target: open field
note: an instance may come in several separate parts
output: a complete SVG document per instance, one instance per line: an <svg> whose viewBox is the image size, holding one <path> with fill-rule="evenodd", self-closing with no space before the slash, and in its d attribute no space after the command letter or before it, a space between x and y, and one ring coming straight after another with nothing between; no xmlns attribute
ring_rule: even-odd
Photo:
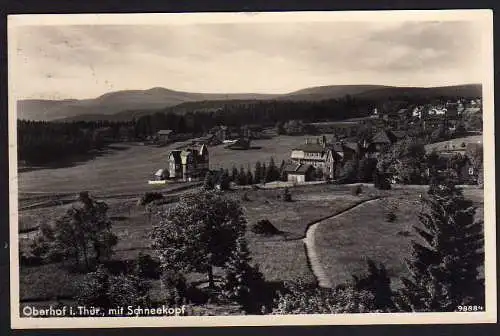
<svg viewBox="0 0 500 336"><path fill-rule="evenodd" d="M462 143L474 143L483 142L483 136L481 135L471 135L465 137L453 139L446 141L434 143L426 145L425 146L426 152L431 152L434 150L438 151L440 150L444 150L444 147L450 144L454 145L457 150L461 149L465 152L465 147L461 147Z"/></svg>
<svg viewBox="0 0 500 336"><path fill-rule="evenodd" d="M18 173L19 192L22 197L24 194L37 195L46 193L51 194L59 194L76 193L83 190L87 190L96 195L138 194L155 189L163 189L163 186L149 186L146 181L159 169L165 167L167 160L168 152L190 141L180 143L175 143L165 147L145 146L137 144L115 144L114 149L89 161L81 162L69 167L49 168L22 172ZM233 150L227 149L222 146L209 147L210 157L210 165L212 169L225 168L231 169L234 164L238 169L242 164L246 169L249 164L253 170L255 161L268 162L271 156L274 156L275 162L279 165L283 159L288 159L292 148L304 142L306 136L279 136L271 139L257 140L252 142L253 149L245 150Z"/></svg>

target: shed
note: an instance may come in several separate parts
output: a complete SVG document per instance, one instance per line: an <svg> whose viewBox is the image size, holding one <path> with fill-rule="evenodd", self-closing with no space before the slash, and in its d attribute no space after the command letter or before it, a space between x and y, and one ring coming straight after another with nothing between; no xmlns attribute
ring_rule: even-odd
<svg viewBox="0 0 500 336"><path fill-rule="evenodd" d="M167 141L171 139L171 136L173 132L172 130L159 130L156 134L158 140L161 141Z"/></svg>
<svg viewBox="0 0 500 336"><path fill-rule="evenodd" d="M287 176L287 180L291 182L303 183L310 180L312 173L314 169L312 165L304 164L300 164L292 162L285 165L284 170Z"/></svg>

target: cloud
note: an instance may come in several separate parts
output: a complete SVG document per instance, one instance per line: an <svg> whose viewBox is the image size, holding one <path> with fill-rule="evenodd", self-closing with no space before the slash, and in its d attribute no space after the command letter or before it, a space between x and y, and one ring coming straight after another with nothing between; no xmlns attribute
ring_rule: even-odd
<svg viewBox="0 0 500 336"><path fill-rule="evenodd" d="M479 30L472 22L402 22L398 23L354 22L267 23L134 26L119 25L81 26L46 26L17 28L15 36L17 44L16 56L20 66L16 75L20 82L17 86L21 97L43 97L72 98L93 97L112 90L131 89L143 89L159 86L180 90L199 92L287 92L310 86L321 85L368 83L378 84L423 86L477 81L480 50Z"/></svg>

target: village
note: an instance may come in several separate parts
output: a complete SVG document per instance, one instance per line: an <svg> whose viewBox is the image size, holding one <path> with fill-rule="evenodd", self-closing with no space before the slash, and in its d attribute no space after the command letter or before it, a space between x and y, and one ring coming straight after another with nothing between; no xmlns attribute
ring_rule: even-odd
<svg viewBox="0 0 500 336"><path fill-rule="evenodd" d="M416 128L431 135L424 138L420 136L419 143L427 148L426 154L434 154L446 162L439 165L427 166L422 171L420 180L412 183L421 184L428 183L432 167L442 173L452 168L448 161L459 158L458 166L453 166L455 175L461 184L477 184L481 179L482 161L474 159L475 153L482 151L482 144L480 128L466 130L464 124L469 119L482 113L481 98L468 100L460 99L439 104L418 105L386 113L380 113L376 107L368 117L328 122L318 122L305 125L298 131L290 131L294 135L308 134L303 144L288 149L289 155L278 168L276 179L283 182L290 182L295 185L313 181L321 181L333 183L359 182L353 178L347 178L349 166L348 162L364 160L370 167L369 178L363 178L360 182L373 182L373 177L377 170L377 162L387 155L395 145L403 142L415 133ZM201 137L190 139L178 149L169 152L164 167L158 169L150 180L150 184L161 184L167 181L202 181L211 169L209 157L210 148L221 147L229 151L245 151L251 156L252 141L283 134L283 130L270 129L253 125L242 127L217 126ZM160 130L150 140L152 144L166 145L188 135L176 136L172 130ZM393 184L398 183L409 184L391 168L387 166L383 174ZM274 182L267 179L254 180L255 184ZM229 176L228 167L225 171L221 169L212 173L221 175L225 172ZM237 186L237 177L230 176L232 183ZM454 140L464 138L460 143Z"/></svg>

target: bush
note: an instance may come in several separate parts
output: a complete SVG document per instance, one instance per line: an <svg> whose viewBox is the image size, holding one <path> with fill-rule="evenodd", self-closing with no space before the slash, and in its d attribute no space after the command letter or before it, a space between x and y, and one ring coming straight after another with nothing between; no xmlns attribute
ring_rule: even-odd
<svg viewBox="0 0 500 336"><path fill-rule="evenodd" d="M148 306L150 302L148 295L149 285L140 279L134 276L117 275L117 276L111 275L101 264L95 272L88 273L85 277L79 284L78 294L76 298L79 305L91 306L98 307L106 311L117 306L122 306L135 305Z"/></svg>
<svg viewBox="0 0 500 336"><path fill-rule="evenodd" d="M164 270L161 276L161 280L166 295L166 299L168 304L176 305L180 305L187 299L188 291L186 280L182 274L178 272L171 270Z"/></svg>
<svg viewBox="0 0 500 336"><path fill-rule="evenodd" d="M248 196L248 192L245 192L242 197L242 201L247 202L245 201L250 201L250 198Z"/></svg>
<svg viewBox="0 0 500 336"><path fill-rule="evenodd" d="M292 201L292 197L289 189L287 188L285 188L283 194L283 200L286 202L290 202Z"/></svg>
<svg viewBox="0 0 500 336"><path fill-rule="evenodd" d="M380 190L389 190L391 189L391 185L389 180L387 176L386 176L382 173L376 172L374 175L374 187Z"/></svg>
<svg viewBox="0 0 500 336"><path fill-rule="evenodd" d="M222 291L221 296L226 299L230 300L234 300L239 303L246 312L253 314L261 312L262 304L260 300L265 293L266 285L264 278L258 267L250 265L251 259L247 244L244 238L240 237L237 242L237 247L225 265L226 273L220 286Z"/></svg>
<svg viewBox="0 0 500 336"><path fill-rule="evenodd" d="M20 250L19 257L19 261L20 265L25 266L40 266L43 262L42 258L38 256L33 255L29 255L28 253L21 251Z"/></svg>
<svg viewBox="0 0 500 336"><path fill-rule="evenodd" d="M151 255L140 252L135 262L135 269L136 273L139 277L144 278L159 279L161 272L160 265L160 261L152 258Z"/></svg>
<svg viewBox="0 0 500 336"><path fill-rule="evenodd" d="M362 191L362 187L360 185L356 185L351 187L351 194L354 196L358 196Z"/></svg>
<svg viewBox="0 0 500 336"><path fill-rule="evenodd" d="M161 193L157 192L146 192L142 197L139 202L139 204L143 206L155 201L163 200L164 198L164 197Z"/></svg>
<svg viewBox="0 0 500 336"><path fill-rule="evenodd" d="M359 313L378 312L375 303L375 299L372 293L367 290L358 290L350 286L338 286L336 289L322 288L299 281L300 282L287 284L284 292L279 292L278 297L273 308L272 314L321 314L344 313Z"/></svg>
<svg viewBox="0 0 500 336"><path fill-rule="evenodd" d="M393 222L395 221L397 217L395 213L391 211L386 214L386 220L389 222Z"/></svg>
<svg viewBox="0 0 500 336"><path fill-rule="evenodd" d="M263 219L252 225L251 230L253 233L265 235L274 235L279 234L282 232L276 228L269 220L265 219Z"/></svg>

